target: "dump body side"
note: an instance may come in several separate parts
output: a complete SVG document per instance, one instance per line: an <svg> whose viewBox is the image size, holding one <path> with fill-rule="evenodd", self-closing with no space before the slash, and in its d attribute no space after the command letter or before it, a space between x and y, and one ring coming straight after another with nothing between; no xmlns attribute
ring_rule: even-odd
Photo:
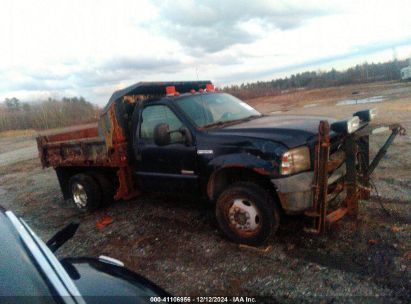
<svg viewBox="0 0 411 304"><path fill-rule="evenodd" d="M71 176L78 173L88 173L92 175L100 175L95 179L99 179L106 174L105 178L111 180L113 176L107 176L107 172L112 172L116 180L117 189L114 199L129 199L136 196L138 192L136 189L128 156L127 140L119 124L115 114L115 105L113 104L106 112L101 115L99 125L87 126L71 131L46 134L37 137L37 143L41 162L43 167L53 167L57 173L63 194L67 193L67 184Z"/></svg>
<svg viewBox="0 0 411 304"><path fill-rule="evenodd" d="M37 143L41 162L43 167L50 167L79 166L111 166L113 164L108 155L104 139L100 138L98 134L98 130L97 126L87 126L79 130L56 133L52 133L48 135L40 135L37 139Z"/></svg>

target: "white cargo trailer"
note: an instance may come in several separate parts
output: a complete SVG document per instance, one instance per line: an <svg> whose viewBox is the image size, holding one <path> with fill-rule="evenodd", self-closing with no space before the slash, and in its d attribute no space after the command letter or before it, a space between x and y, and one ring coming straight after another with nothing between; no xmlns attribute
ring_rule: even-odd
<svg viewBox="0 0 411 304"><path fill-rule="evenodd" d="M407 66L409 67L406 67L402 69L401 70L401 80L411 80L411 66Z"/></svg>

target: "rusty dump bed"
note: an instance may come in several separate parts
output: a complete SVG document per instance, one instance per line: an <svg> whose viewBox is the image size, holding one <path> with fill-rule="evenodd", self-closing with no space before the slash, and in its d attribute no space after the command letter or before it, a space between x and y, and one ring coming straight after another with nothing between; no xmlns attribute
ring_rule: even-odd
<svg viewBox="0 0 411 304"><path fill-rule="evenodd" d="M56 170L58 177L60 172L68 169L72 172L83 172L87 170L98 172L104 169L108 169L116 174L118 181L118 185L114 199L130 199L134 197L138 194L127 155L127 141L115 115L115 104L112 104L100 118L100 121L103 120L102 127L103 130L100 135L98 124L91 124L62 130L55 132L48 132L41 134L36 138L40 157L43 168L48 167L52 167ZM63 177L59 176L59 180Z"/></svg>
<svg viewBox="0 0 411 304"><path fill-rule="evenodd" d="M60 132L44 134L37 137L37 143L41 161L43 167L85 166L115 166L108 155L104 140L103 138L99 137L97 124L95 125L87 125L82 128Z"/></svg>

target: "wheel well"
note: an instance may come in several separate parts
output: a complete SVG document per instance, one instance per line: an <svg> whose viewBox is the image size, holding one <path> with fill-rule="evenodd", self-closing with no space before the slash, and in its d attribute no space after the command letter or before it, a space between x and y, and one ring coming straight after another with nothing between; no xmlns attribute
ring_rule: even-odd
<svg viewBox="0 0 411 304"><path fill-rule="evenodd" d="M214 202L222 192L231 184L242 181L247 181L255 183L268 191L278 203L279 201L276 190L274 186L270 181L268 177L258 173L250 169L244 168L223 168L213 173L210 178L207 185L207 195L210 201Z"/></svg>
<svg viewBox="0 0 411 304"><path fill-rule="evenodd" d="M69 182L70 178L76 174L82 173L91 175L97 182L101 186L101 176L106 178L110 182L117 188L118 184L118 179L115 170L111 168L99 167L56 167L55 169L64 199L70 199Z"/></svg>

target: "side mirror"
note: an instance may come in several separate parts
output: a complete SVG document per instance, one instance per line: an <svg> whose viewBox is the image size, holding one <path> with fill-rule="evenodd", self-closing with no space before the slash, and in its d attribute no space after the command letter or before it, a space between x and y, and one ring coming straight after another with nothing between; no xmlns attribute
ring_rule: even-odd
<svg viewBox="0 0 411 304"><path fill-rule="evenodd" d="M72 222L65 227L61 230L56 233L52 238L48 240L46 244L52 252L56 252L59 248L75 235L76 232L80 224L79 222Z"/></svg>
<svg viewBox="0 0 411 304"><path fill-rule="evenodd" d="M155 144L159 146L163 146L168 145L171 143L171 138L170 134L169 125L165 123L161 123L157 125L156 125L154 129L154 133L153 135Z"/></svg>
<svg viewBox="0 0 411 304"><path fill-rule="evenodd" d="M188 146L192 145L193 141L193 137L191 133L187 127L181 127L179 130L180 134L181 133L185 140L185 145Z"/></svg>

